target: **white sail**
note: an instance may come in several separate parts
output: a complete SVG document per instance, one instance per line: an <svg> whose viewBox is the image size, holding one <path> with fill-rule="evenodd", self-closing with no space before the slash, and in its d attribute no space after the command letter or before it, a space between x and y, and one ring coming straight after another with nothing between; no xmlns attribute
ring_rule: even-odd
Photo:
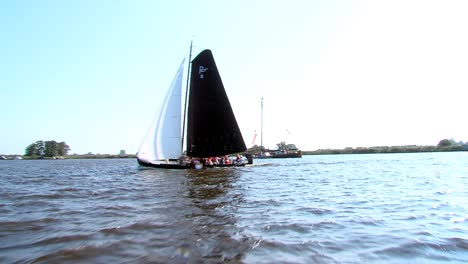
<svg viewBox="0 0 468 264"><path fill-rule="evenodd" d="M154 120L140 147L137 155L138 159L157 164L158 163L163 163L170 159L178 159L182 154L182 87L184 62L183 60L167 94L158 118Z"/></svg>

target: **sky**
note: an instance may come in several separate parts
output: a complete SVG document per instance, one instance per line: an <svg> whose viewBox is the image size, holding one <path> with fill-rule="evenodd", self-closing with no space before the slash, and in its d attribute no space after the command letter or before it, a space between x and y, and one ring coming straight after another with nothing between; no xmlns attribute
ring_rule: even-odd
<svg viewBox="0 0 468 264"><path fill-rule="evenodd" d="M71 153L90 153L113 154L123 150L129 153L136 153L152 121L159 111L162 101L182 59L187 57L191 40L195 55L205 49L212 50L227 93L247 146L259 143L263 133L263 146L272 147L283 140L304 150L331 148L410 145L435 145L443 138L468 141L468 127L466 106L468 86L468 0L396 0L392 1L336 0L295 0L287 1L261 0L215 1L91 0L69 1L47 0L2 1L0 12L0 96L2 113L0 117L0 154L23 154L26 147L37 140L65 141L71 148ZM261 134L261 98L263 98L263 129Z"/></svg>

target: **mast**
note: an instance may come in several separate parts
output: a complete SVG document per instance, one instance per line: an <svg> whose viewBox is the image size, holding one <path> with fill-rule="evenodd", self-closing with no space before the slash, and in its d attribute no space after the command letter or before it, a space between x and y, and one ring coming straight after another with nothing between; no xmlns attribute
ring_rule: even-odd
<svg viewBox="0 0 468 264"><path fill-rule="evenodd" d="M261 99L261 136L260 134L261 140L261 147L263 147L263 96Z"/></svg>
<svg viewBox="0 0 468 264"><path fill-rule="evenodd" d="M191 61L192 47L193 41L192 39L190 46L189 56L188 65L188 71L186 83L186 90L185 97L184 110L183 125L182 132L181 149L181 153L183 154L185 129L186 123L186 119L187 113L186 115L187 109L188 100L189 82L191 70Z"/></svg>

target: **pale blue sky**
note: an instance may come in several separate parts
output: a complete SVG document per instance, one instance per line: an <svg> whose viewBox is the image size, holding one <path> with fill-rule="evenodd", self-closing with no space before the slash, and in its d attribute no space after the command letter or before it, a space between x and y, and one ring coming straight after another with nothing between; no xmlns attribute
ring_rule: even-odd
<svg viewBox="0 0 468 264"><path fill-rule="evenodd" d="M271 147L284 139L306 150L363 146L420 144L433 145L444 138L468 141L468 125L465 108L468 88L468 2L461 0L433 1L429 0L361 1L306 0L302 1L137 1L110 0L49 1L3 1L0 10L0 90L2 106L0 137L0 154L22 154L27 145L38 140L66 141L74 153L117 153L121 149L135 154L160 105L181 60L188 55L190 40L194 41L194 54L206 49L212 50L247 145L251 144L255 129L260 134L260 98L264 98L264 144Z"/></svg>

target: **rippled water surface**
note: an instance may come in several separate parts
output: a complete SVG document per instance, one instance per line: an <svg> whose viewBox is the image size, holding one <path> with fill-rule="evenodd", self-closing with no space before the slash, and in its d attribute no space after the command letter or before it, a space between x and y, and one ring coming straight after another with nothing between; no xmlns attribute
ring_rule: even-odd
<svg viewBox="0 0 468 264"><path fill-rule="evenodd" d="M139 169L135 159L86 160L0 161L0 263L7 263L289 263L468 263L468 152L447 153L305 156L301 159L255 160L256 166L243 168L195 170L171 170Z"/></svg>

